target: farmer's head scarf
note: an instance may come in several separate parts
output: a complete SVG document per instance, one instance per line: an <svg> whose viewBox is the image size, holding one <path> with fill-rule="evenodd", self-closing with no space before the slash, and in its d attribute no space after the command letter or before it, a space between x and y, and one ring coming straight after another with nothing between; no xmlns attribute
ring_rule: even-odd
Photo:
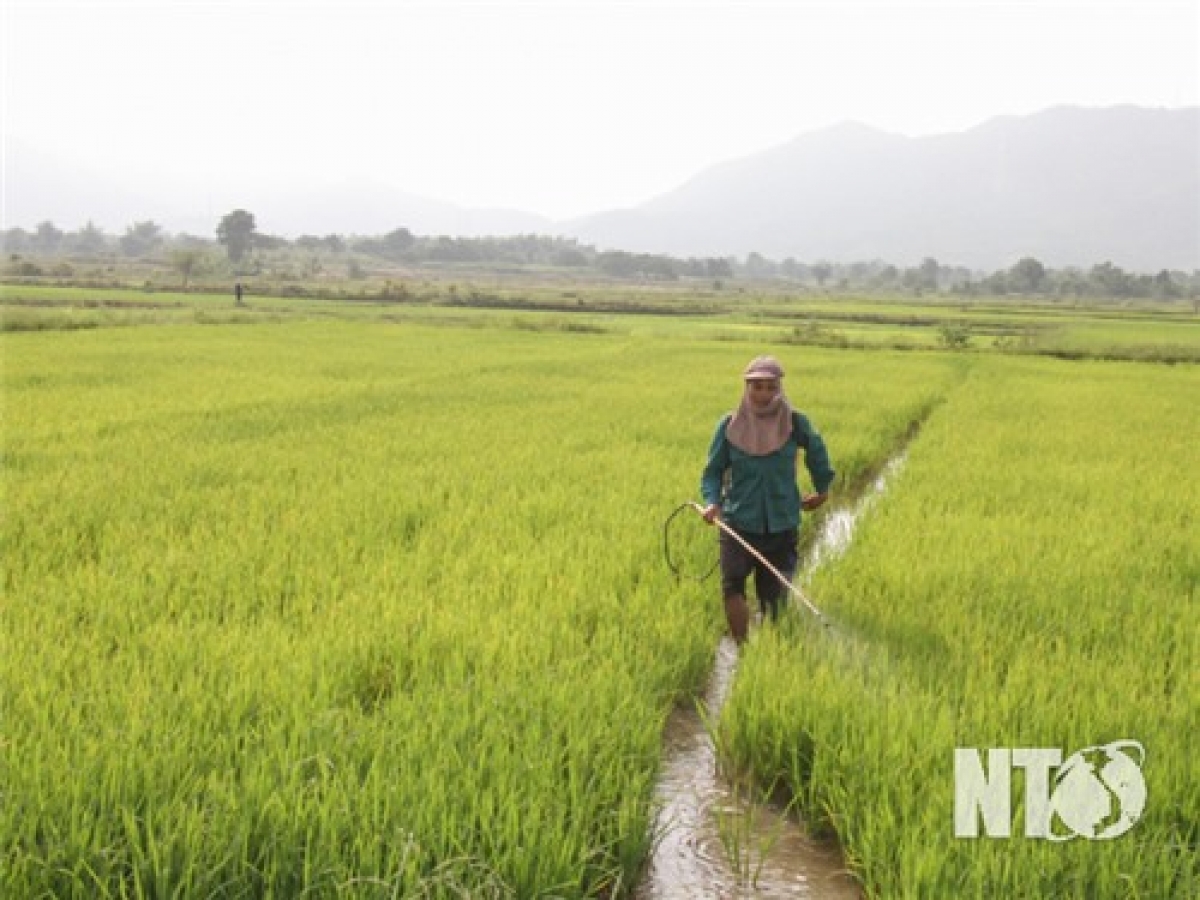
<svg viewBox="0 0 1200 900"><path fill-rule="evenodd" d="M776 379L782 381L784 370L777 360L770 356L759 356L752 360L743 373L745 387L740 405L731 418L726 430L727 439L742 451L754 456L763 456L775 452L785 444L792 432L792 407L781 387L764 408L756 408L750 401L751 381L759 379Z"/></svg>

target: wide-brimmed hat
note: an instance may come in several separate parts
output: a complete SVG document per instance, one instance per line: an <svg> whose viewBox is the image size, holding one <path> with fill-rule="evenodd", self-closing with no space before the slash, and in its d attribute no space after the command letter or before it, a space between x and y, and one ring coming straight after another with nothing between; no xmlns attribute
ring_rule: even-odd
<svg viewBox="0 0 1200 900"><path fill-rule="evenodd" d="M781 365L775 357L767 355L755 357L749 364L743 374L744 380L763 379L783 379L784 371Z"/></svg>

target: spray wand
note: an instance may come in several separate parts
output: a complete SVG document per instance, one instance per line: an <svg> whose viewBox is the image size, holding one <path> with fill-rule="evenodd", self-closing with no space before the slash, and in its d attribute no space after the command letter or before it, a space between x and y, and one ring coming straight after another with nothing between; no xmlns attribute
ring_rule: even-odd
<svg viewBox="0 0 1200 900"><path fill-rule="evenodd" d="M831 627L831 623L825 616L807 597L802 591L798 588L739 534L719 518L715 518L714 522L719 528L739 543L757 560L781 582L785 588L795 595L804 606L827 628ZM693 501L687 501L678 508L671 518L685 508L690 508L703 517L705 508Z"/></svg>

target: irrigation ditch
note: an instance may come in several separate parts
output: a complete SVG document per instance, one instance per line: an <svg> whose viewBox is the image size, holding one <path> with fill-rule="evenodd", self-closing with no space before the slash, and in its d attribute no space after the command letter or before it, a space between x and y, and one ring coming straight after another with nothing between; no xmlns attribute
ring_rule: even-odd
<svg viewBox="0 0 1200 900"><path fill-rule="evenodd" d="M847 869L840 847L831 839L813 837L787 804L723 770L713 738L723 705L736 674L739 650L727 635L718 646L713 669L702 697L694 704L677 704L665 728L663 764L655 790L656 812L653 847L633 896L638 900L694 900L698 898L806 898L817 900L859 900L862 891ZM877 469L852 501L828 512L803 552L803 566L794 581L807 582L821 565L843 553L850 544L857 522L886 490L891 480L903 468L909 443L931 409L911 426L902 445Z"/></svg>

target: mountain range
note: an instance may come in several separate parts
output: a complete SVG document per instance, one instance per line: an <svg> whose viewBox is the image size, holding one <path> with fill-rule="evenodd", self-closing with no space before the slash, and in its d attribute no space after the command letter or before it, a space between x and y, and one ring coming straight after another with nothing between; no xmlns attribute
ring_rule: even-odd
<svg viewBox="0 0 1200 900"><path fill-rule="evenodd" d="M911 265L928 256L946 263L989 269L1004 267L1027 255L1057 267L1109 261L1136 270L1200 268L1200 109L1090 108L1061 107L1024 117L999 117L964 132L912 139L849 123L801 136L783 146L713 167L677 189L633 209L602 214L574 224L573 233L588 242L687 255L758 252L775 259L848 261L874 259Z"/></svg>
<svg viewBox="0 0 1200 900"><path fill-rule="evenodd" d="M1103 108L1057 107L1029 115L997 117L962 132L911 138L849 122L801 135L784 145L712 166L671 191L636 206L559 222L520 211L467 209L379 184L352 182L318 189L302 186L255 198L250 208L282 234L381 234L403 225L416 234L493 235L540 233L573 237L599 248L689 256L742 256L753 251L777 260L792 257L802 262L880 260L908 266L930 256L941 263L994 271L1030 255L1053 267L1082 266L1108 261L1133 271L1200 270L1200 107L1170 109L1119 106ZM225 209L214 211L166 194L123 188L10 140L7 149L6 222L30 227L46 219L71 228L90 218L107 226L152 218L170 230L209 234Z"/></svg>

